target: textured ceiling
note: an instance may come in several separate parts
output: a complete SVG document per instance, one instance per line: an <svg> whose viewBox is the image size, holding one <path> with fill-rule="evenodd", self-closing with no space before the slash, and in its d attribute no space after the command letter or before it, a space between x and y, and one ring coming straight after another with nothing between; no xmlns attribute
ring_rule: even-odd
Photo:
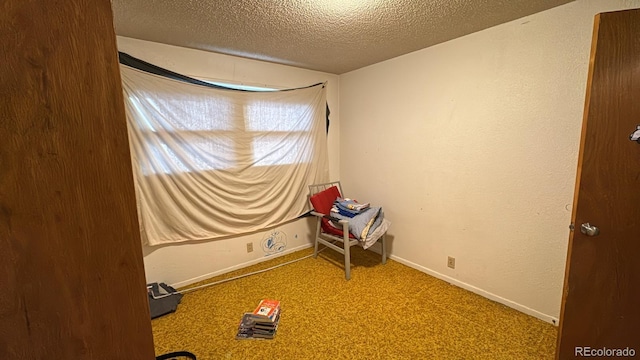
<svg viewBox="0 0 640 360"><path fill-rule="evenodd" d="M436 44L566 3L573 0L112 0L117 35L262 60L332 73L340 74Z"/></svg>

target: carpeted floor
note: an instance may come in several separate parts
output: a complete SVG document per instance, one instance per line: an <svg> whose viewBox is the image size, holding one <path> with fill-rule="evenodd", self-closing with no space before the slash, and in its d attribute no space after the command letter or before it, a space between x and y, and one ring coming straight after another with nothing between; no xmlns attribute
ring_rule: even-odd
<svg viewBox="0 0 640 360"><path fill-rule="evenodd" d="M156 354L184 350L194 352L199 360L218 359L516 359L553 359L557 330L554 326L457 287L391 260L382 266L378 254L355 247L352 251L352 279L345 282L340 254L330 250L323 251L317 259L310 258L266 272L217 285L185 295L176 313L152 321ZM252 311L263 297L281 301L282 314L275 340L234 340L238 324L244 312ZM209 280L214 281L262 269L311 254L313 249L306 249Z"/></svg>

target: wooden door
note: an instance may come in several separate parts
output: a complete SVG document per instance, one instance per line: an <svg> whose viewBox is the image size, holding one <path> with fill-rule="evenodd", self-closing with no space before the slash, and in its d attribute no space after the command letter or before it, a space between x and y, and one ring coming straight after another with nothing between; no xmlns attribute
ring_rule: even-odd
<svg viewBox="0 0 640 360"><path fill-rule="evenodd" d="M0 172L0 359L109 359L154 359L154 354L134 193L134 189L110 0L68 0L62 1L4 0L0 6Z"/></svg>
<svg viewBox="0 0 640 360"><path fill-rule="evenodd" d="M640 124L640 10L629 10L596 15L583 125L582 136L572 220L575 228L570 237L558 342L557 355L559 359L580 358L587 350L598 355L601 348L606 359L612 354L605 349L632 349L640 357L640 233L640 143L631 140L630 136ZM600 232L596 237L581 233L581 225L587 223L598 228Z"/></svg>

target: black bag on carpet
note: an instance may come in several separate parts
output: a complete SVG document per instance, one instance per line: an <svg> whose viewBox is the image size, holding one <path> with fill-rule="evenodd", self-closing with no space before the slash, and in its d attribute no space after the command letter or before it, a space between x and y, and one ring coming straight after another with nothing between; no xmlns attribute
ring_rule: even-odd
<svg viewBox="0 0 640 360"><path fill-rule="evenodd" d="M164 283L153 283L147 285L149 303L151 319L153 319L176 311L177 307L180 302L183 295L178 292L172 287Z"/></svg>

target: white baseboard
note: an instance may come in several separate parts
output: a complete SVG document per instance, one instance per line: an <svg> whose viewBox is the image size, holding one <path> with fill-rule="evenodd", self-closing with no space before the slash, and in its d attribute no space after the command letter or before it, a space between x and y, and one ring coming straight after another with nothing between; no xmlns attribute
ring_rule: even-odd
<svg viewBox="0 0 640 360"><path fill-rule="evenodd" d="M230 272L250 266L256 264L292 253L298 251L308 248L312 247L314 245L311 243L303 245L288 249L280 253L275 254L259 258L230 267L205 274L189 279L172 284L170 285L175 288L179 288L187 286L197 282Z"/></svg>
<svg viewBox="0 0 640 360"><path fill-rule="evenodd" d="M390 258L400 263L437 278L464 289L472 292L489 299L497 302L521 312L557 326L558 326L558 319L525 306L504 298L471 285L456 279L440 273L425 267L391 254Z"/></svg>
<svg viewBox="0 0 640 360"><path fill-rule="evenodd" d="M481 289L461 281L399 257L394 255L388 257L400 263L464 289L514 309L552 324L558 326L558 319L530 308ZM223 269L172 284L173 287L178 288L184 287L200 281L240 269L301 250L312 247L311 243L288 249L281 253L256 259ZM380 248L375 245L368 249L380 253Z"/></svg>

